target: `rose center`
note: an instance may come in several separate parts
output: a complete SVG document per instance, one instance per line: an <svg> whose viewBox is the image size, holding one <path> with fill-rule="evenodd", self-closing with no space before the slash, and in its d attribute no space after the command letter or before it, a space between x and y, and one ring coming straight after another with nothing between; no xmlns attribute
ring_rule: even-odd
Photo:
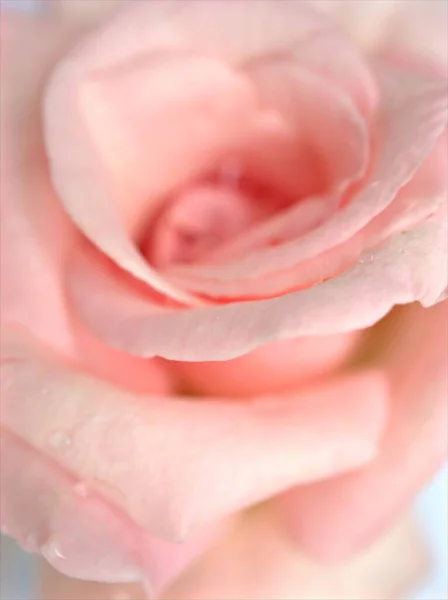
<svg viewBox="0 0 448 600"><path fill-rule="evenodd" d="M173 199L166 203L161 213L152 226L150 234L142 246L142 251L154 266L162 269L173 265L198 262L206 258L208 253L246 230L253 225L262 221L278 211L278 203L273 202L274 195L262 189L257 189L254 184L244 180L241 169L236 164L230 163L223 166L216 174L199 183L190 186L179 192Z"/></svg>

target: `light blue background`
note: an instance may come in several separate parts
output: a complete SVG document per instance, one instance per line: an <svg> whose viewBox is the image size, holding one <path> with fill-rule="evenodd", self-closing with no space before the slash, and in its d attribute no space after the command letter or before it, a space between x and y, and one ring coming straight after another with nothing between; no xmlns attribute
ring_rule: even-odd
<svg viewBox="0 0 448 600"><path fill-rule="evenodd" d="M426 531L429 543L434 555L434 569L430 579L412 600L448 600L448 557L447 553L448 539L448 470L444 469L422 495L418 502L417 508ZM2 545L1 564L1 600L35 600L32 593L33 585L33 570L32 561L28 555L20 551L7 541L3 540ZM35 4L35 0L0 0L2 7L10 7L28 10ZM8 554L8 569L6 569L6 554Z"/></svg>

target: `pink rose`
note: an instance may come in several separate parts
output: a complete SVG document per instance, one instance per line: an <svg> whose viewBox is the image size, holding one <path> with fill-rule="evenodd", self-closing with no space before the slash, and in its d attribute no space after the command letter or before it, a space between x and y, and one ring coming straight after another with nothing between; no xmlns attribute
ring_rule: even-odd
<svg viewBox="0 0 448 600"><path fill-rule="evenodd" d="M2 204L2 529L66 576L106 583L144 582L146 593L158 593L183 572L168 598L288 598L333 593L319 586L323 569L305 564L291 571L298 549L318 560L342 560L372 544L395 520L445 458L447 318L447 260L446 131L447 111L446 2L432 1L373 3L281 1L131 1L103 17L75 19L53 12L35 19L2 14L1 198ZM342 596L364 594L362 577L357 588L340 587ZM391 598L387 585L372 596ZM268 539L270 551L256 552Z"/></svg>

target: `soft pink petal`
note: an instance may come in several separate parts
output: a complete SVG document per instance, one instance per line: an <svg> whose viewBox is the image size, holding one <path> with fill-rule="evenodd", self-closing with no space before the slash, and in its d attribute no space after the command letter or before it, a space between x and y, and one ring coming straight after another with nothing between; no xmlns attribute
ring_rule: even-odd
<svg viewBox="0 0 448 600"><path fill-rule="evenodd" d="M114 507L84 481L78 480L14 436L3 431L1 442L2 461L1 480L2 501L1 506L2 527L28 551L40 554L55 568L69 576L96 581L125 583L145 580L152 590L159 591L166 583L179 574L208 541L214 532L207 531L183 544L175 544L154 538L145 533L122 512Z"/></svg>
<svg viewBox="0 0 448 600"><path fill-rule="evenodd" d="M258 119L243 148L235 152L234 165L239 169L240 177L226 182L225 163L221 169L225 174L214 184L216 188L199 183L188 186L186 192L181 190L156 222L161 234L169 235L169 224L176 218L179 229L206 241L210 247L199 246L201 252L191 258L188 245L182 254L182 243L177 245L177 260L161 261L163 253L162 235L149 235L149 241L153 246L152 261L169 278L171 263L210 262L215 249L219 248L237 237L245 240L250 230L249 243L257 248L266 245L266 241L295 239L330 216L336 209L337 197L350 183L364 176L368 164L370 145L367 125L344 93L315 74L297 65L296 61L284 59L252 64L246 70L254 84L262 103L279 113L277 119ZM252 193L239 180L242 176L246 182L253 182L260 192ZM315 196L330 190L336 195L332 202L329 198L320 199ZM171 241L168 249L176 245Z"/></svg>
<svg viewBox="0 0 448 600"><path fill-rule="evenodd" d="M277 147L271 153L268 148L249 148L248 153L254 152L254 177L266 178L265 171L278 170L282 175L272 181L272 189L279 193L282 189L281 177L290 181L289 194L295 194L296 200L331 189L343 190L348 181L361 177L367 168L370 148L368 125L347 94L317 73L301 66L301 51L289 57L255 62L247 66L245 71L254 83L262 102L279 111L289 127L289 133L295 146L295 152L291 151L290 161L287 152L279 152L280 156L276 156ZM308 169L315 172L315 176L321 180L313 182L313 173L307 173ZM263 165L263 151L266 155ZM262 164L257 165L257 157Z"/></svg>
<svg viewBox="0 0 448 600"><path fill-rule="evenodd" d="M339 559L370 543L380 532L386 529L447 457L447 420L448 302L429 309L411 307L404 309L401 318L388 333L388 345L379 360L387 365L393 385L393 412L381 452L372 465L346 477L299 489L286 495L283 501L289 526L301 547L321 558Z"/></svg>
<svg viewBox="0 0 448 600"><path fill-rule="evenodd" d="M324 600L390 600L394 598L403 598L421 576L427 560L421 540L414 525L407 520L403 521L370 549L354 559L333 567L324 566L312 562L290 543L279 526L274 511L261 507L237 521L233 529L207 552L204 557L173 585L163 597L167 600L241 600Z"/></svg>
<svg viewBox="0 0 448 600"><path fill-rule="evenodd" d="M417 61L422 60L446 71L448 56L447 48L448 40L448 5L445 0L390 0L382 2L375 0L364 0L360 3L355 0L307 0L314 6L326 12L339 22L362 50L372 54L397 54Z"/></svg>
<svg viewBox="0 0 448 600"><path fill-rule="evenodd" d="M273 299L194 309L187 311L175 311L150 306L143 296L131 293L121 281L116 280L89 257L73 268L71 275L72 294L78 311L91 330L110 345L143 356L162 356L169 359L197 361L224 360L236 357L271 341L311 335L327 335L362 329L375 323L396 304L406 304L417 300L426 305L434 303L447 288L447 214L441 213L437 218L429 219L413 229L400 234L363 255L358 263L339 276L312 288Z"/></svg>
<svg viewBox="0 0 448 600"><path fill-rule="evenodd" d="M214 534L214 529L206 529L179 546L150 536L95 488L95 483L82 479L49 456L45 456L23 440L2 428L1 509L1 528L28 550L41 553L54 567L71 576L101 581L139 581L144 579L153 591L158 591L190 562ZM108 378L114 384L138 394L155 394L161 399L171 392L170 380L160 363L140 361L105 348L86 336L81 336L78 349L87 370ZM38 361L44 350L16 331L4 328L2 354L2 395L8 397L8 371L12 365L18 365L19 371L26 352L30 361ZM48 443L63 447L71 440L62 432L52 432ZM35 390L45 400L48 388ZM102 417L95 414L95 401L91 407L93 420Z"/></svg>
<svg viewBox="0 0 448 600"><path fill-rule="evenodd" d="M72 343L64 297L61 287L62 273L67 254L74 241L71 225L65 217L51 188L46 166L40 126L40 97L45 80L54 64L75 35L73 29L48 21L41 21L17 15L2 13L1 18L2 91L1 96L1 172L0 176L1 194L1 317L3 322L12 321L30 329L38 336L67 351Z"/></svg>
<svg viewBox="0 0 448 600"><path fill-rule="evenodd" d="M305 337L268 344L245 355L229 361L203 362L178 362L169 364L181 377L181 381L186 390L202 394L243 397L289 390L322 378L341 366L354 351L361 334L357 332L337 335Z"/></svg>
<svg viewBox="0 0 448 600"><path fill-rule="evenodd" d="M447 127L447 85L441 78L428 79L395 70L382 72L382 100L374 163L368 178L348 204L311 231L296 237L286 243L270 247L270 240L284 237L277 225L271 232L268 224L238 238L211 256L212 265L185 265L173 269L174 281L187 288L213 297L233 299L262 297L278 294L308 286L333 276L355 262L364 248L375 245L384 238L384 229L394 230L394 221L398 221L400 230L416 223L415 212L420 219L423 210L430 216L446 199L444 187L438 176L441 187L435 195L435 205L427 203L427 193L420 195L421 203L415 203L410 207L405 203L399 205L401 210L386 214L388 218L377 221L373 228L369 223L393 204L398 191L411 179L431 152ZM285 227L290 227L291 216L287 211L280 222ZM330 205L335 202L328 198ZM401 218L403 212L406 220Z"/></svg>
<svg viewBox="0 0 448 600"><path fill-rule="evenodd" d="M25 358L9 361L2 370L4 394L1 414L3 426L97 492L141 526L158 536L177 539L184 537L200 525L263 499L300 482L314 481L363 464L374 455L384 422L386 392L381 374L368 373L332 379L314 388L283 396L264 396L253 402L236 403L213 399L197 402L184 398L132 393L48 359ZM266 435L270 439L269 452L266 456ZM19 356L12 349L10 356Z"/></svg>
<svg viewBox="0 0 448 600"><path fill-rule="evenodd" d="M300 0L264 0L262 5L256 0L247 0L231 3L226 0L216 0L212 5L206 0L191 0L186 4L180 5L177 0L155 0L151 2L125 2L121 13L104 28L104 40L90 47L91 53L89 59L91 67L96 68L125 62L132 58L162 50L201 51L235 65L245 66L258 59L295 54L300 65L321 76L346 92L362 112L368 114L375 108L378 97L376 85L368 66L362 55L340 31L333 21ZM116 42L113 47L108 43L113 38Z"/></svg>
<svg viewBox="0 0 448 600"><path fill-rule="evenodd" d="M124 68L120 66L97 73L84 73L82 61L68 61L60 66L47 95L45 107L46 139L53 183L60 194L63 204L74 220L95 245L122 267L157 290L185 301L189 297L171 286L144 260L120 220L126 217L118 211L124 205L133 212L129 218L135 221L134 199L149 212L155 205L149 199L162 197L192 175L192 170L202 170L235 143L242 125L249 117L252 106L250 89L247 83L215 60L204 58L146 58Z"/></svg>
<svg viewBox="0 0 448 600"><path fill-rule="evenodd" d="M190 304L195 300L164 279L144 261L129 237L132 230L155 210L156 203L179 185L213 167L251 131L251 117L256 109L254 90L249 79L218 60L215 55L243 63L273 51L296 49L302 65L340 83L341 72L335 74L330 60L321 65L321 42L327 44L330 37L334 52L347 48L347 44L319 14L298 3L283 12L277 2L265 2L254 11L252 3L189 2L184 10L174 3L140 2L122 12L60 64L49 86L45 104L45 134L53 182L65 207L89 239L120 266L158 290ZM344 73L351 73L344 89L349 93L361 87L363 105L371 103L373 84L367 70L355 51L349 47L344 56ZM217 24L225 35L216 37ZM265 26L261 39L259 28L264 19ZM252 27L257 35L248 34ZM362 85L353 76L356 72ZM206 55L198 56L198 49Z"/></svg>

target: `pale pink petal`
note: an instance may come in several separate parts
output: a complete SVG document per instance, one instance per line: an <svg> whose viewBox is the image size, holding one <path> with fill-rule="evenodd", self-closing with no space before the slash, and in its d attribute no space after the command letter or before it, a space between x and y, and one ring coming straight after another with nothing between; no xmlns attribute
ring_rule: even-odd
<svg viewBox="0 0 448 600"><path fill-rule="evenodd" d="M380 347L379 362L387 365L393 385L393 411L381 452L372 465L350 476L299 489L286 495L283 501L290 530L302 548L321 558L338 560L370 543L381 531L385 530L447 457L447 401L448 303L444 302L433 308L406 307L397 323L392 322L385 348Z"/></svg>
<svg viewBox="0 0 448 600"><path fill-rule="evenodd" d="M74 220L95 245L122 267L157 290L184 301L190 298L164 280L145 260L129 236L118 209L125 205L133 214L130 218L135 222L135 199L149 213L155 209L153 199L160 199L192 175L194 170L205 170L240 137L239 130L251 114L252 102L249 84L212 58L143 58L124 69L122 65L97 73L84 73L82 61L71 60L60 65L47 94L45 106L46 140L53 183L60 194L62 202Z"/></svg>
<svg viewBox="0 0 448 600"><path fill-rule="evenodd" d="M402 2L400 7L387 30L387 34L378 50L384 55L392 55L401 56L418 65L420 61L422 66L427 66L436 70L447 78L448 72L448 3L443 0L414 0L410 2Z"/></svg>
<svg viewBox="0 0 448 600"><path fill-rule="evenodd" d="M331 67L331 60L321 64L321 42L327 44L330 37L335 52L348 45L319 14L300 4L283 12L277 2L265 2L254 11L252 3L205 2L189 2L184 10L172 2L137 3L121 13L92 38L87 40L59 66L48 88L45 105L45 134L53 182L66 209L88 238L120 266L158 290L182 301L194 303L193 298L161 277L143 258L133 244L129 234L144 218L148 219L158 203L178 186L213 167L251 131L252 116L256 108L253 86L248 78L227 66L215 56L243 62L274 51L296 49L303 65L340 82ZM344 55L344 69L356 90L360 87L353 74L358 73L364 105L370 102L373 86L367 69L351 47ZM216 40L217 25L224 35ZM264 23L264 37L260 38L260 26ZM198 50L211 56L197 56ZM247 33L252 27L257 35Z"/></svg>
<svg viewBox="0 0 448 600"><path fill-rule="evenodd" d="M322 10L329 14L340 24L362 50L372 54L396 54L413 59L417 62L423 59L427 63L446 71L448 56L447 48L448 40L448 5L445 0L389 0L385 3L374 0L364 0L360 3L355 0L308 0L313 6Z"/></svg>
<svg viewBox="0 0 448 600"><path fill-rule="evenodd" d="M187 565L216 532L209 528L180 545L149 536L97 489L96 483L82 479L66 469L64 465L37 451L24 440L2 427L1 510L1 528L17 540L27 550L40 553L56 568L71 576L102 581L121 582L145 580L153 591L158 591ZM139 361L99 347L94 341L84 337L78 349L89 370L112 379L113 383L138 394L156 394L161 399L172 390L160 363ZM4 328L2 354L2 394L8 395L8 369L15 364L19 369L26 348L29 360L38 360L44 350L15 331ZM62 431L53 431L47 442L55 448L71 446L70 436ZM35 390L44 400L50 388ZM93 402L91 419L108 417L96 414Z"/></svg>
<svg viewBox="0 0 448 600"><path fill-rule="evenodd" d="M373 167L361 189L335 215L330 216L318 227L289 241L287 235L285 244L270 245L271 239L281 240L284 235L276 222L271 232L268 223L242 236L211 255L212 265L183 265L172 270L170 279L191 290L214 297L232 299L251 298L274 295L308 286L333 276L355 262L364 248L375 245L384 238L383 229L394 228L394 219L399 221L399 228L406 229L406 220L413 226L416 222L415 211L421 219L422 210L431 215L439 205L446 202L444 185L435 196L436 206L426 204L426 194L421 196L423 207L416 202L410 211L406 203L401 204L401 211L392 211L393 220L381 220L373 227L369 226L371 221L386 210L393 203L397 193L414 175L433 149L447 127L447 83L439 78L429 79L394 70L382 71L382 100ZM291 216L287 211L279 223L284 227L291 228ZM334 206L334 200L327 198L328 203ZM401 212L405 213L407 220L401 219ZM360 237L352 239L360 231Z"/></svg>
<svg viewBox="0 0 448 600"><path fill-rule="evenodd" d="M361 177L367 168L370 148L368 125L347 94L316 72L311 72L301 65L302 52L298 51L281 59L261 60L250 63L245 70L255 85L261 101L279 112L285 120L290 138L290 145L296 147L286 152L278 148L249 147L249 174L252 166L254 178L269 177L269 170L279 171L277 178L272 180L272 189L280 194L285 187L282 178L289 182L289 193L296 201L331 189L340 191L346 187L348 181ZM252 144L257 147L257 139Z"/></svg>
<svg viewBox="0 0 448 600"><path fill-rule="evenodd" d="M178 0L154 0L150 2L124 2L122 12L104 28L104 39L90 47L91 55L87 58L94 69L125 62L130 59L157 51L199 51L212 55L232 64L245 66L256 60L293 54L301 66L320 75L346 92L363 114L373 111L378 98L376 86L368 65L362 55L327 17L303 1L277 0L264 0L262 5L256 0L246 0L230 3L226 0L217 0L212 4L207 0L191 0L187 3L179 4ZM109 43L112 38L115 42L113 46Z"/></svg>
<svg viewBox="0 0 448 600"><path fill-rule="evenodd" d="M66 255L74 240L71 226L62 211L51 187L46 167L40 127L40 97L45 80L56 61L74 37L73 29L48 21L41 21L4 12L1 16L1 76L2 82L1 105L1 172L0 176L1 194L1 317L3 322L12 321L30 329L38 336L67 351L72 342L61 282Z"/></svg>
<svg viewBox="0 0 448 600"><path fill-rule="evenodd" d="M122 512L103 499L88 483L77 479L12 435L3 430L1 441L2 462L1 479L2 502L1 507L2 527L29 552L40 554L55 568L69 576L96 581L125 583L144 580L153 591L158 591L182 571L185 567L215 534L213 530L207 530L183 544L175 544L151 537L137 526Z"/></svg>
<svg viewBox="0 0 448 600"><path fill-rule="evenodd" d="M163 595L164 600L241 600L324 600L390 600L404 597L421 577L428 561L421 538L414 524L409 519L404 520L371 548L354 559L331 567L312 562L291 544L278 524L275 512L269 507L261 507L249 514L243 516L236 522L233 530L217 543Z"/></svg>
<svg viewBox="0 0 448 600"><path fill-rule="evenodd" d="M193 402L187 398L149 394L135 394L83 373L77 372L49 358L18 358L17 347L8 354L7 347L4 355L14 357L3 368L3 404L1 414L3 427L43 454L125 513L136 523L157 536L173 539L183 538L199 526L286 489L297 483L314 481L364 464L374 456L384 423L386 390L380 373L367 373L331 379L320 385L295 394L264 396L253 402L238 403L210 398L203 402ZM266 437L270 440L268 456L266 450Z"/></svg>
<svg viewBox="0 0 448 600"><path fill-rule="evenodd" d="M191 392L224 396L243 397L286 391L322 378L341 366L354 352L361 335L359 332L338 335L305 337L271 343L261 347L241 357L228 361L202 362L174 362L169 365L180 375L183 388Z"/></svg>
<svg viewBox="0 0 448 600"><path fill-rule="evenodd" d="M413 229L394 236L392 239L365 253L359 262L341 275L314 287L273 299L194 309L175 311L149 305L144 296L133 293L120 280L116 280L89 256L72 268L71 277L72 294L79 314L93 332L110 345L141 356L162 356L169 359L196 361L225 360L239 356L271 341L311 335L328 335L362 329L374 324L396 304L406 304L417 300L425 305L431 305L441 296L447 286L447 217L443 212L433 218L426 220Z"/></svg>

